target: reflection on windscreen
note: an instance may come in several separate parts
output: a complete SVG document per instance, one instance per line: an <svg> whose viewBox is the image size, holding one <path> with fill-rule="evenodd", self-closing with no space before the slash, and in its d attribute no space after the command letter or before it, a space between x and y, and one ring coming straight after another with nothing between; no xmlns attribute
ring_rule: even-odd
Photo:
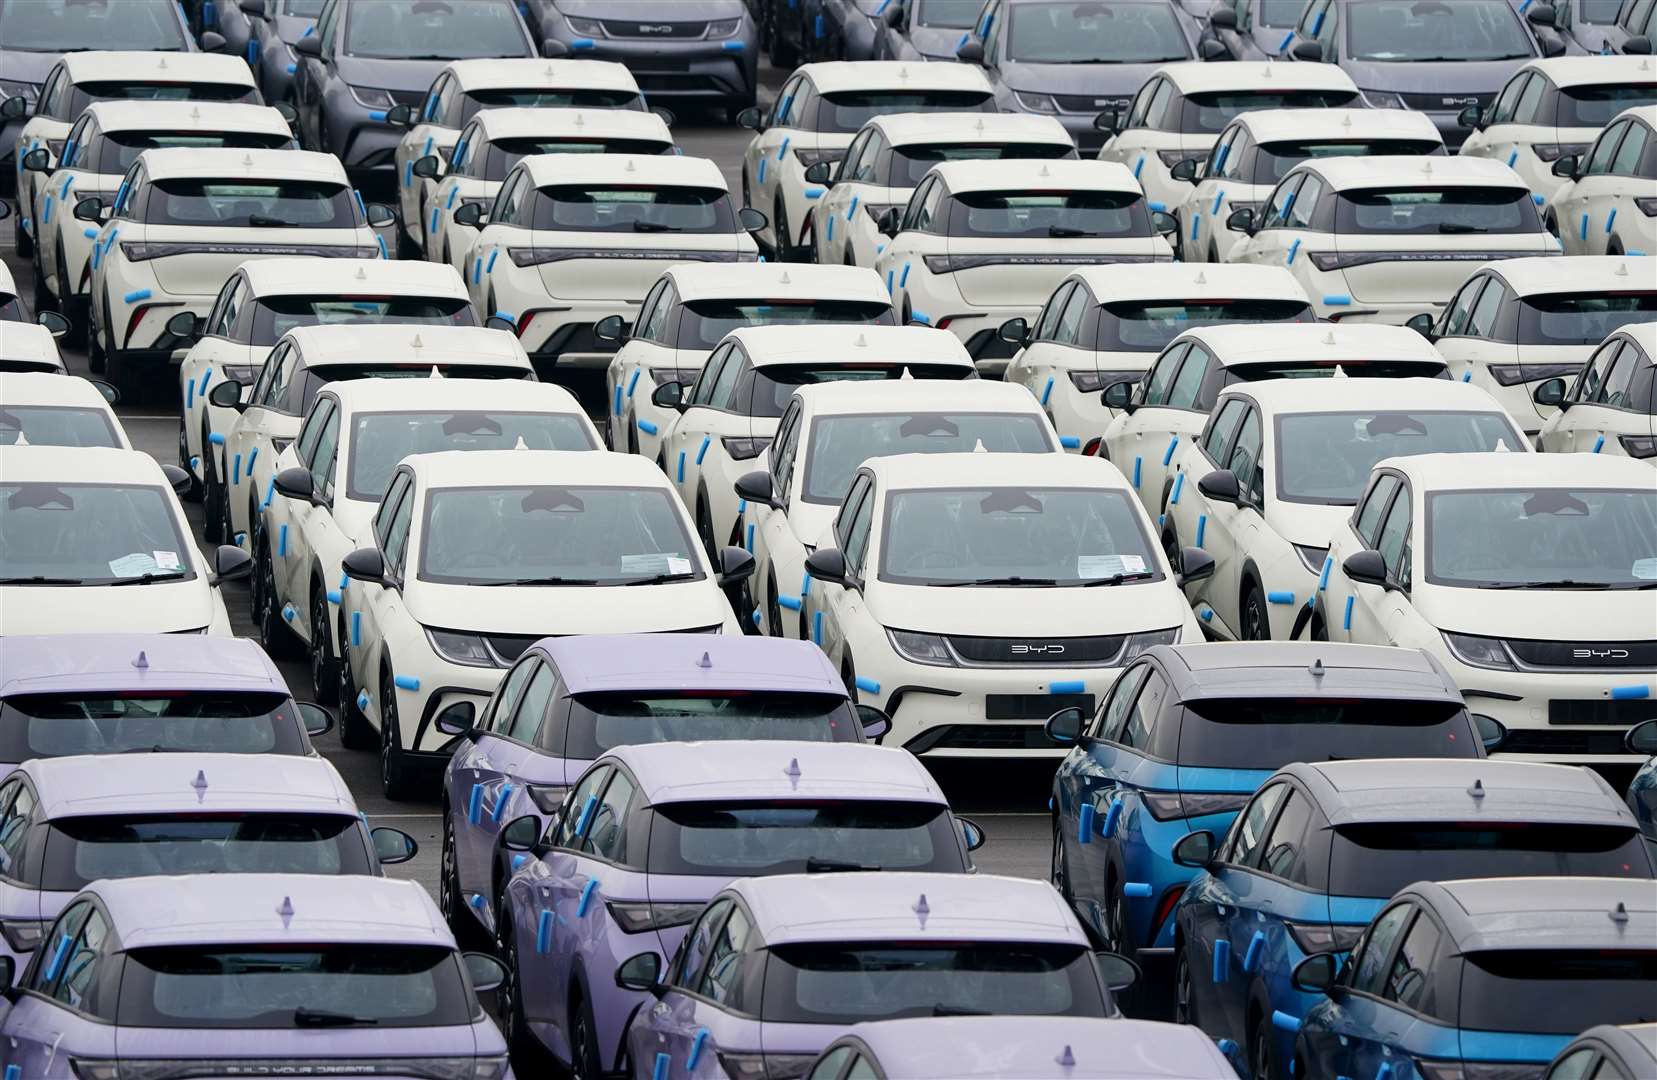
<svg viewBox="0 0 1657 1080"><path fill-rule="evenodd" d="M320 15L324 0L284 0L283 14L305 18L314 18Z"/></svg>
<svg viewBox="0 0 1657 1080"><path fill-rule="evenodd" d="M1613 25L1624 0L1580 0L1579 19L1584 23L1596 25Z"/></svg>
<svg viewBox="0 0 1657 1080"><path fill-rule="evenodd" d="M348 498L373 502L381 499L399 462L407 455L455 450L490 450L513 449L581 451L597 449L579 417L566 414L489 411L430 411L357 414L352 432L348 473Z"/></svg>
<svg viewBox="0 0 1657 1080"><path fill-rule="evenodd" d="M1185 300L1118 302L1105 305L1100 323L1098 350L1159 352L1180 334L1199 327L1226 323L1315 322L1315 312L1301 300Z"/></svg>
<svg viewBox="0 0 1657 1080"><path fill-rule="evenodd" d="M119 447L120 442L103 410L76 407L8 405L0 407L0 445L37 445Z"/></svg>
<svg viewBox="0 0 1657 1080"><path fill-rule="evenodd" d="M977 91L955 91L937 90L921 91L869 90L865 91L844 91L824 95L818 106L818 130L827 133L852 133L861 130L865 123L876 116L895 113L960 112L997 112L993 96Z"/></svg>
<svg viewBox="0 0 1657 1080"><path fill-rule="evenodd" d="M1358 93L1350 91L1330 90L1288 90L1284 91L1231 91L1196 93L1187 96L1183 117L1182 130L1189 133L1219 133L1234 118L1244 112L1264 109L1338 107L1358 104Z"/></svg>
<svg viewBox="0 0 1657 1080"><path fill-rule="evenodd" d="M270 813L236 814L206 813L185 815L59 818L53 821L43 857L41 889L74 893L95 880L172 874L235 873L370 874L372 870L356 816Z"/></svg>
<svg viewBox="0 0 1657 1080"><path fill-rule="evenodd" d="M595 188L588 186L555 186L541 188L535 201L535 230L590 232L685 233L729 233L737 230L727 191L712 188L666 187Z"/></svg>
<svg viewBox="0 0 1657 1080"><path fill-rule="evenodd" d="M1413 235L1535 232L1541 228L1529 191L1518 188L1479 188L1470 186L1432 189L1342 191L1338 196L1336 232Z"/></svg>
<svg viewBox="0 0 1657 1080"><path fill-rule="evenodd" d="M1143 198L1136 192L1095 191L1043 192L963 192L950 198L949 236L994 237L1097 238L1144 237L1152 235L1149 215Z"/></svg>
<svg viewBox="0 0 1657 1080"><path fill-rule="evenodd" d="M896 325L890 303L825 299L799 300L756 300L707 300L688 303L683 306L673 344L678 349L711 350L732 330L746 326L815 323L850 323L880 325Z"/></svg>
<svg viewBox="0 0 1657 1080"><path fill-rule="evenodd" d="M827 870L894 870L960 872L965 870L947 809L934 804L892 801L872 802L842 801L833 802L779 801L764 803L693 803L658 806L651 830L649 868L653 873L753 876Z"/></svg>
<svg viewBox="0 0 1657 1080"><path fill-rule="evenodd" d="M366 58L443 60L531 56L529 42L513 5L503 0L379 0L347 12L342 52L347 55Z"/></svg>
<svg viewBox="0 0 1657 1080"><path fill-rule="evenodd" d="M188 559L192 541L181 533L168 499L159 487L28 482L0 485L0 585L96 585L194 578Z"/></svg>
<svg viewBox="0 0 1657 1080"><path fill-rule="evenodd" d="M1533 822L1450 822L1367 823L1343 826L1334 831L1329 870L1331 894L1386 898L1415 881L1512 877L1592 877L1651 878L1651 868L1640 834L1633 826L1597 826L1574 822L1562 825Z"/></svg>
<svg viewBox="0 0 1657 1080"><path fill-rule="evenodd" d="M969 362L955 365L934 363L905 364L899 361L856 364L834 364L818 367L806 364L770 365L756 369L750 415L757 417L780 417L796 389L801 386L843 381L860 382L897 380L903 378L961 380L978 378L976 367Z"/></svg>
<svg viewBox="0 0 1657 1080"><path fill-rule="evenodd" d="M1533 53L1529 38L1509 0L1366 0L1342 8L1347 28L1347 54L1350 59L1384 62L1458 61L1485 61L1532 57Z"/></svg>
<svg viewBox="0 0 1657 1080"><path fill-rule="evenodd" d="M1305 7L1304 0L1260 0L1258 20L1259 25L1276 28L1291 28L1296 25Z"/></svg>
<svg viewBox="0 0 1657 1080"><path fill-rule="evenodd" d="M617 746L663 742L785 740L820 742L861 740L861 730L845 698L812 694L715 691L693 695L664 692L583 694L574 699L564 756L577 759L592 759Z"/></svg>
<svg viewBox="0 0 1657 1080"><path fill-rule="evenodd" d="M1180 744L1181 761L1195 767L1222 767L1270 771L1296 761L1312 762L1380 757L1475 758L1482 756L1465 709L1459 702L1408 702L1380 699L1256 699L1202 699L1187 704Z"/></svg>
<svg viewBox="0 0 1657 1080"><path fill-rule="evenodd" d="M217 148L290 149L295 146L291 135L242 132L122 132L109 133L105 138L96 171L104 174L123 175L145 150L159 148L189 148L196 149Z"/></svg>
<svg viewBox="0 0 1657 1080"><path fill-rule="evenodd" d="M1657 491L1549 489L1454 491L1426 495L1427 580L1436 584L1481 588L1657 588Z"/></svg>
<svg viewBox="0 0 1657 1080"><path fill-rule="evenodd" d="M211 180L179 179L154 181L151 187L144 218L150 224L216 227L292 228L331 228L348 229L356 227L353 203L346 188L338 183L291 180Z"/></svg>
<svg viewBox="0 0 1657 1080"><path fill-rule="evenodd" d="M1055 449L1038 415L965 413L903 413L824 416L814 420L806 449L803 498L808 502L838 506L862 462L870 458L915 453L954 453L972 451L980 444L989 452L1045 453Z"/></svg>
<svg viewBox="0 0 1657 1080"><path fill-rule="evenodd" d="M178 17L171 0L0 0L0 41L7 50L34 52L61 52L115 47L117 41L121 49L151 51L184 51L186 46Z"/></svg>
<svg viewBox="0 0 1657 1080"><path fill-rule="evenodd" d="M117 696L106 693L24 694L10 697L0 704L0 760L10 761L79 755L166 752L262 753L303 754L306 749L291 703L285 695L210 691Z"/></svg>
<svg viewBox="0 0 1657 1080"><path fill-rule="evenodd" d="M1563 294L1525 297L1521 299L1517 340L1521 345L1596 345L1622 326L1657 321L1657 292L1636 293ZM1618 407L1630 407L1631 403L1621 402Z"/></svg>
<svg viewBox="0 0 1657 1080"><path fill-rule="evenodd" d="M1344 412L1289 414L1276 417L1277 496L1287 501L1344 505L1354 505L1376 463L1384 459L1432 453L1465 453L1494 451L1500 446L1519 452L1525 443L1501 412L1412 411L1408 412Z"/></svg>
<svg viewBox="0 0 1657 1080"><path fill-rule="evenodd" d="M976 143L913 145L894 148L888 186L899 188L915 188L932 167L939 162L967 160L1040 159L1073 159L1077 157L1076 147L1067 143L1016 143L998 144L975 142Z"/></svg>
<svg viewBox="0 0 1657 1080"><path fill-rule="evenodd" d="M1189 48L1171 6L1164 4L1062 0L1058 2L1009 5L1007 13L1010 23L1007 57L1017 62L1063 64L1106 63L1162 63L1190 58Z"/></svg>
<svg viewBox="0 0 1657 1080"><path fill-rule="evenodd" d="M916 0L919 6L915 16L915 24L920 26L953 29L965 29L973 26L983 6L981 0Z"/></svg>
<svg viewBox="0 0 1657 1080"><path fill-rule="evenodd" d="M389 324L415 324L449 326L477 326L471 304L463 297L294 295L262 297L256 303L250 344L272 346L286 332L297 327L357 323L372 325Z"/></svg>
<svg viewBox="0 0 1657 1080"><path fill-rule="evenodd" d="M1386 139L1338 140L1277 142L1260 145L1256 155L1253 175L1247 178L1248 182L1263 185L1274 184L1283 179L1294 166L1312 158L1444 155L1445 149L1441 142L1428 140Z"/></svg>

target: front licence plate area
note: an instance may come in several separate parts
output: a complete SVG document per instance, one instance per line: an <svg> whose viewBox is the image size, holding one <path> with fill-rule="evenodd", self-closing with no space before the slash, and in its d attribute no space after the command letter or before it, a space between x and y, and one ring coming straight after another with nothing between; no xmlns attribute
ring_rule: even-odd
<svg viewBox="0 0 1657 1080"><path fill-rule="evenodd" d="M1550 725L1615 725L1627 727L1657 715L1657 702L1645 699L1618 701L1603 699L1584 700L1550 700L1548 704L1548 721Z"/></svg>
<svg viewBox="0 0 1657 1080"><path fill-rule="evenodd" d="M985 699L985 720L1015 720L1044 721L1055 712L1069 708L1079 708L1085 718L1091 718L1095 710L1095 700L1092 694L988 694Z"/></svg>

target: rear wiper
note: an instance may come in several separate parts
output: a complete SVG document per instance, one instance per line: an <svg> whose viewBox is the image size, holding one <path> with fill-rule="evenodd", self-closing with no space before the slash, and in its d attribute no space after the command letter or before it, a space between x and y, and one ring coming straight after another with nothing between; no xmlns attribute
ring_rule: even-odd
<svg viewBox="0 0 1657 1080"><path fill-rule="evenodd" d="M618 583L623 587L660 584L669 582L694 579L697 573L693 571L682 571L684 572L665 573L643 578L631 579Z"/></svg>
<svg viewBox="0 0 1657 1080"><path fill-rule="evenodd" d="M1119 585L1126 581L1139 580L1156 577L1155 572L1151 571L1138 571L1130 573L1120 573L1107 577L1091 579L1082 583L1080 587L1113 586Z"/></svg>
<svg viewBox="0 0 1657 1080"><path fill-rule="evenodd" d="M282 227L297 227L295 223L271 216L260 214L253 214L249 216L247 224L251 227L269 227L273 228Z"/></svg>
<svg viewBox="0 0 1657 1080"><path fill-rule="evenodd" d="M148 584L159 581L176 580L188 576L182 570L158 574L153 572L147 572L137 576L106 583L111 587L117 587Z"/></svg>
<svg viewBox="0 0 1657 1080"><path fill-rule="evenodd" d="M879 865L867 865L844 861L811 857L806 860L805 869L806 873L843 872L876 872L882 869Z"/></svg>
<svg viewBox="0 0 1657 1080"><path fill-rule="evenodd" d="M931 1015L936 1017L941 1016L970 1016L991 1015L985 1011L957 1005L939 1003L934 1005Z"/></svg>
<svg viewBox="0 0 1657 1080"><path fill-rule="evenodd" d="M302 1006L295 1009L293 1015L294 1027L335 1027L376 1025L379 1021L375 1018L315 1009Z"/></svg>
<svg viewBox="0 0 1657 1080"><path fill-rule="evenodd" d="M1559 588L1557 589L1600 590L1612 588L1611 582L1581 582L1569 579L1495 583L1484 588L1501 590Z"/></svg>
<svg viewBox="0 0 1657 1080"><path fill-rule="evenodd" d="M1095 237L1099 235L1097 232L1060 225L1050 225L1048 231L1048 236L1054 238L1068 238Z"/></svg>
<svg viewBox="0 0 1657 1080"><path fill-rule="evenodd" d="M1442 234L1461 234L1484 233L1489 232L1488 228L1458 223L1446 223L1438 224L1438 231Z"/></svg>
<svg viewBox="0 0 1657 1080"><path fill-rule="evenodd" d="M632 227L635 232L651 233L683 231L681 227L641 220L633 223Z"/></svg>
<svg viewBox="0 0 1657 1080"><path fill-rule="evenodd" d="M1057 580L1052 578L1009 576L998 578L989 578L970 580L941 582L933 583L941 587L1002 586L1051 586L1057 584Z"/></svg>
<svg viewBox="0 0 1657 1080"><path fill-rule="evenodd" d="M83 584L83 579L71 578L50 577L41 575L19 576L0 578L0 585L78 585Z"/></svg>
<svg viewBox="0 0 1657 1080"><path fill-rule="evenodd" d="M572 578L553 576L544 577L481 581L473 581L466 583L470 585L489 587L512 586L562 585L598 585L598 580L587 578Z"/></svg>

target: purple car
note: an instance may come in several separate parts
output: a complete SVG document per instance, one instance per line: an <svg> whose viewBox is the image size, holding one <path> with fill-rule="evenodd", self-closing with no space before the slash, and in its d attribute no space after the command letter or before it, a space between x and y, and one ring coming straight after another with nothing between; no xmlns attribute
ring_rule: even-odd
<svg viewBox="0 0 1657 1080"><path fill-rule="evenodd" d="M317 705L293 700L279 671L254 640L221 636L135 633L0 637L0 777L25 759L141 751L193 751L316 756L310 740L333 727L332 714Z"/></svg>
<svg viewBox="0 0 1657 1080"><path fill-rule="evenodd" d="M385 1080L502 1080L512 1076L503 1039L474 996L495 988L504 974L498 962L483 954L461 954L426 891L415 882L295 874L154 876L95 882L68 904L0 1007L0 1069L15 1077L120 1080L133 1077L371 1076ZM0 973L10 977L13 960L0 956Z"/></svg>
<svg viewBox="0 0 1657 1080"><path fill-rule="evenodd" d="M968 851L983 842L981 829L952 815L944 795L925 768L907 751L867 745L785 741L736 745L726 742L625 745L606 754L581 777L542 838L535 815L513 821L503 833L507 850L534 853L505 887L498 952L510 971L500 1010L510 1045L534 1050L542 1045L579 1076L594 1077L620 1064L625 1026L649 995L617 986L612 975L621 961L647 949L670 957L711 896L740 876L892 870L963 874L972 870Z"/></svg>
<svg viewBox="0 0 1657 1080"><path fill-rule="evenodd" d="M434 718L439 731L458 737L443 782L444 827L439 902L458 941L469 944L495 938L496 904L509 871L498 837L501 827L523 815L547 816L560 806L573 782L604 752L621 745L653 742L782 739L828 742L857 742L882 735L890 723L882 712L853 704L839 675L813 644L764 638L697 634L548 637L509 653L517 659L477 719L469 702L453 705Z"/></svg>
<svg viewBox="0 0 1657 1080"><path fill-rule="evenodd" d="M388 827L369 830L343 780L331 764L319 758L179 753L150 757L76 756L24 762L0 782L0 950L21 967L68 900L94 880L164 874L277 872L337 875L379 875L383 864L406 862L418 849L409 834Z"/></svg>
<svg viewBox="0 0 1657 1080"><path fill-rule="evenodd" d="M859 1023L830 1045L805 1074L805 1080L872 1080L889 1077L910 1080L1000 1080L1007 1077L1052 1077L1072 1080L1234 1080L1236 1072L1214 1042L1196 1027L1142 1020L1059 1017L1001 1016L917 1018Z"/></svg>
<svg viewBox="0 0 1657 1080"><path fill-rule="evenodd" d="M739 878L708 903L665 968L656 951L641 953L624 962L615 973L619 986L647 992L658 1000L638 1012L627 1031L627 1051L635 1077L731 1077L794 1080L804 1074L824 1048L860 1021L924 1016L1028 1015L1100 1018L1119 1016L1113 994L1133 984L1139 971L1131 961L1112 953L1094 953L1069 906L1048 883L1003 877L914 873L842 874Z"/></svg>

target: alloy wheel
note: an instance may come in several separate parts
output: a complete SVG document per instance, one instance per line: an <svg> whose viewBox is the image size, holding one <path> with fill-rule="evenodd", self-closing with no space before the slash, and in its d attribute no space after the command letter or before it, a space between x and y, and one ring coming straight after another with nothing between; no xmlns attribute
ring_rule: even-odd
<svg viewBox="0 0 1657 1080"><path fill-rule="evenodd" d="M334 697L337 693L338 681L333 666L337 662L333 659L330 642L326 595L319 585L312 589L311 616L311 642L309 664L314 692L319 704L330 705L335 703Z"/></svg>

